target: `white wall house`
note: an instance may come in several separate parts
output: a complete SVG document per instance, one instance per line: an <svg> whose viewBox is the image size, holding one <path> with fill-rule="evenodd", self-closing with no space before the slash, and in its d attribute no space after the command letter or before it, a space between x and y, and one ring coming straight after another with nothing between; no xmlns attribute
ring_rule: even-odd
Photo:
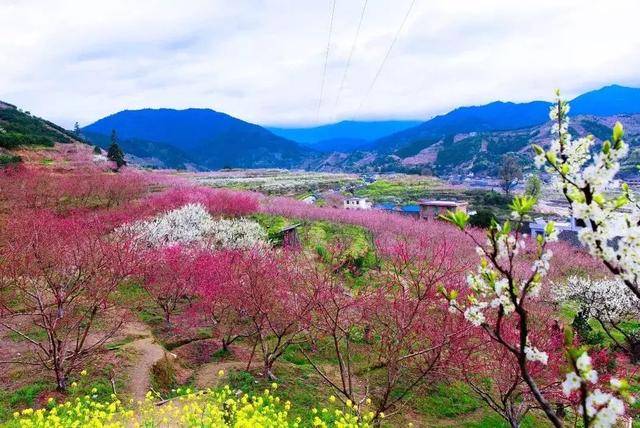
<svg viewBox="0 0 640 428"><path fill-rule="evenodd" d="M532 238L536 238L539 234L544 236L544 231L547 223L544 219L540 218L535 218L534 221L529 223ZM575 218L571 217L568 222L555 222L555 226L556 230L560 233L566 231L576 232L580 229L576 224Z"/></svg>
<svg viewBox="0 0 640 428"><path fill-rule="evenodd" d="M372 208L372 203L366 198L359 198L356 197L352 198L344 199L343 206L346 209L356 209L367 210Z"/></svg>

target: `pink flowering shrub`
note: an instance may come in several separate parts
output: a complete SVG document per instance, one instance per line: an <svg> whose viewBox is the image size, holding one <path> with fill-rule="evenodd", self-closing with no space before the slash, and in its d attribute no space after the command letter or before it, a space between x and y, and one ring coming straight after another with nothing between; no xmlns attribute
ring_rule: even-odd
<svg viewBox="0 0 640 428"><path fill-rule="evenodd" d="M258 197L255 193L222 189L216 189L205 187L185 186L183 187L171 188L163 192L152 195L142 202L147 214L154 214L167 211L178 208L187 204L198 203L204 206L212 215L239 216L243 216L256 212L259 206Z"/></svg>

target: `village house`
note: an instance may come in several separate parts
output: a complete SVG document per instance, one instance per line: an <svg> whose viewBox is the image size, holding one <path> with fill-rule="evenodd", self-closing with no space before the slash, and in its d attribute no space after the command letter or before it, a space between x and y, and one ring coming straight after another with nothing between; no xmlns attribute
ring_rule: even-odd
<svg viewBox="0 0 640 428"><path fill-rule="evenodd" d="M468 202L449 201L437 200L420 200L418 204L420 208L420 218L429 220L433 219L437 219L439 215L444 214L448 211L462 211L467 212L468 208Z"/></svg>
<svg viewBox="0 0 640 428"><path fill-rule="evenodd" d="M391 212L413 217L419 218L420 212L420 206L411 204L409 205L400 205L392 203L383 203L375 206L375 208L384 211Z"/></svg>
<svg viewBox="0 0 640 428"><path fill-rule="evenodd" d="M555 228L558 232L558 238L563 241L565 241L577 246L581 245L577 236L580 227L577 225L574 217L570 217L568 222L555 222ZM544 236L547 223L543 218L536 218L528 224L531 235L534 239L539 235Z"/></svg>
<svg viewBox="0 0 640 428"><path fill-rule="evenodd" d="M372 202L367 198L355 197L344 199L343 206L344 209L354 209L367 210L372 208Z"/></svg>

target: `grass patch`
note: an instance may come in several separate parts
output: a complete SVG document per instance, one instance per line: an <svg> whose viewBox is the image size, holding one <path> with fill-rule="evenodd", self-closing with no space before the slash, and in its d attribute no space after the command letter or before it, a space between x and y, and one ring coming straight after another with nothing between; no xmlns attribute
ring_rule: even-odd
<svg viewBox="0 0 640 428"><path fill-rule="evenodd" d="M482 402L465 383L455 382L450 384L438 384L427 394L420 396L416 396L413 401L416 411L428 415L440 418L450 418L457 417L471 413L482 407Z"/></svg>
<svg viewBox="0 0 640 428"><path fill-rule="evenodd" d="M25 332L22 332L30 339L38 342L44 340L48 337L46 330L38 328L33 329ZM9 339L15 342L22 342L27 340L26 338L19 334L11 330L8 335Z"/></svg>
<svg viewBox="0 0 640 428"><path fill-rule="evenodd" d="M213 353L211 357L212 362L215 362L227 359L233 356L233 354L230 350L222 348L221 348L213 352Z"/></svg>
<svg viewBox="0 0 640 428"><path fill-rule="evenodd" d="M13 391L11 391L4 389L0 389L0 423L11 419L13 412L27 408L31 408L36 404L36 400L41 393L49 388L49 384L39 381L38 382L24 386Z"/></svg>
<svg viewBox="0 0 640 428"><path fill-rule="evenodd" d="M465 428L509 428L510 426L504 419L497 414L488 410L483 413L479 419L471 421L465 422L461 425ZM550 427L551 425L543 419L535 417L535 416L528 414L523 419L520 426L523 428Z"/></svg>

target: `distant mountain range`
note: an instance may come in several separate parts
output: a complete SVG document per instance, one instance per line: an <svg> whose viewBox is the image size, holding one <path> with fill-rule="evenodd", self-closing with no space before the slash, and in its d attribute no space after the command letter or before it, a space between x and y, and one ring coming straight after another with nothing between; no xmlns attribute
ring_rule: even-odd
<svg viewBox="0 0 640 428"><path fill-rule="evenodd" d="M275 134L322 152L349 152L358 149L362 150L371 148L373 141L383 137L420 124L420 121L342 121L338 123L306 128L288 128L268 127L267 129Z"/></svg>
<svg viewBox="0 0 640 428"><path fill-rule="evenodd" d="M479 174L495 174L502 154L515 153L520 157L524 168L531 163L530 142L546 143L550 138L548 130L549 121L548 114L551 103L542 101L518 103L496 101L482 106L461 107L410 128L383 137L373 142L369 149L348 153L335 153L327 157L318 168L325 170L348 170L366 172L384 171L417 172L429 172L443 174L473 172ZM640 89L611 85L579 96L570 101L574 135L594 134L598 139L607 138L614 120L620 120L627 129L627 140L633 145L640 145L637 137L640 133L637 121L640 111ZM636 171L632 168L626 168L627 172ZM636 158L640 159L640 150Z"/></svg>
<svg viewBox="0 0 640 428"><path fill-rule="evenodd" d="M539 101L519 103L497 101L481 106L462 107L420 123L413 121L349 121L309 128L265 128L210 109L157 109L125 110L99 120L81 130L85 139L104 148L109 147L111 130L116 130L121 146L132 162L148 166L202 170L229 167L271 167L300 168L331 171L380 172L431 172L441 174L473 172L477 174L494 174L503 154L513 153L520 157L524 168L531 163L530 142L538 142L543 144L549 140L549 102ZM640 89L611 85L579 96L570 101L572 125L571 130L574 135L592 134L600 140L607 138L615 119L623 123L632 154L625 167L626 172L635 172L635 163L640 163ZM10 104L0 102L1 147L9 150L12 145L37 144L72 141L76 136L53 123L34 117Z"/></svg>
<svg viewBox="0 0 640 428"><path fill-rule="evenodd" d="M543 101L536 101L525 103L517 103L497 101L481 106L460 107L446 114L435 117L414 127L381 138L374 143L374 148L384 152L392 152L403 147L410 146L418 147L422 144L425 148L433 141L449 135L471 132L505 131L529 127L547 122L549 110L551 103ZM640 89L613 85L583 94L570 101L571 109L570 114L574 116L588 114L600 116L605 116L628 113L640 113Z"/></svg>
<svg viewBox="0 0 640 428"><path fill-rule="evenodd" d="M120 144L125 152L142 159L144 163L155 166L200 169L217 169L227 167L305 167L309 161L317 156L316 152L295 142L274 134L264 128L209 109L188 109L184 110L164 109L145 109L141 110L125 110L102 119L82 129L83 134L93 142L104 148L110 143L109 138L112 130L116 130Z"/></svg>

